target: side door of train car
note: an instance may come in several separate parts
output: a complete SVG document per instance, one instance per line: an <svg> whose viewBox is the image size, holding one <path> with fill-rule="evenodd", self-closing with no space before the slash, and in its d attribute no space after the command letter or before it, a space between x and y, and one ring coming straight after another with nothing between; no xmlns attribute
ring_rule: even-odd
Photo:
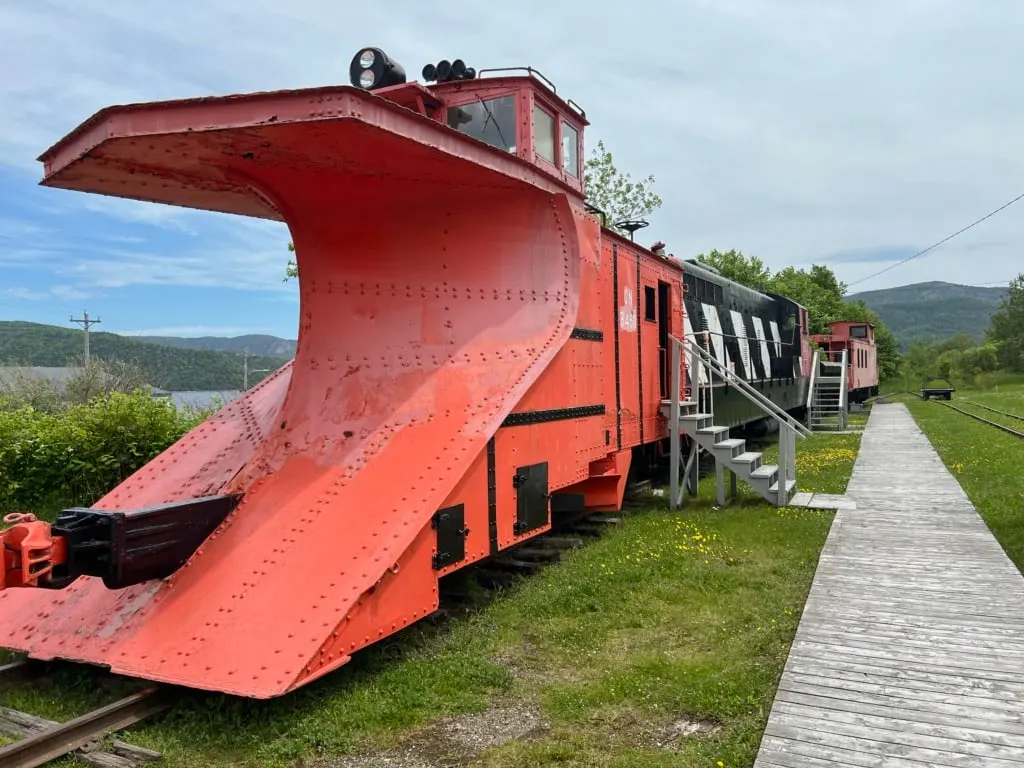
<svg viewBox="0 0 1024 768"><path fill-rule="evenodd" d="M614 247L615 261L613 280L617 304L617 348L618 394L622 448L632 447L664 438L667 434L659 414L661 400L668 396L668 383L671 379L670 363L671 359L670 334L679 334L681 329L673 327L672 321L679 313L681 290L678 274L629 244L619 243Z"/></svg>
<svg viewBox="0 0 1024 768"><path fill-rule="evenodd" d="M640 253L638 278L641 300L641 316L638 329L638 353L640 361L640 397L642 405L641 442L650 442L667 437L667 426L660 416L661 402L670 397L671 367L671 350L670 335L680 336L682 287L681 275L666 264L644 253Z"/></svg>

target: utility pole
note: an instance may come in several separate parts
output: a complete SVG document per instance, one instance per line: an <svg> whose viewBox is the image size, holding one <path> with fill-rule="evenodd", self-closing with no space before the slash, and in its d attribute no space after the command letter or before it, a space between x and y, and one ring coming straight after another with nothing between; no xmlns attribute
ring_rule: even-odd
<svg viewBox="0 0 1024 768"><path fill-rule="evenodd" d="M101 322L100 318L91 319L88 314L84 309L83 314L83 318L77 319L73 317L69 318L71 322L80 324L84 330L84 357L85 365L88 366L90 358L89 335L89 330L90 326Z"/></svg>
<svg viewBox="0 0 1024 768"><path fill-rule="evenodd" d="M248 376L250 372L248 368L248 358L249 354L247 348L245 348L243 362L244 367L243 374L243 391L248 391ZM250 373L270 372L270 369L255 369Z"/></svg>

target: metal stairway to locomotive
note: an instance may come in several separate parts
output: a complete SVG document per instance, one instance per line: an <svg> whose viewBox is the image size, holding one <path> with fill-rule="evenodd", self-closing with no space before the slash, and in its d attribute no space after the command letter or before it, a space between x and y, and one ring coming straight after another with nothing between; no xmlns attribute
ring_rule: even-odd
<svg viewBox="0 0 1024 768"><path fill-rule="evenodd" d="M717 503L726 504L725 471L729 470L730 496L736 497L736 476L742 477L759 495L776 506L788 505L796 489L795 458L796 438L810 435L811 431L714 358L693 339L681 340L671 336L672 353L670 398L662 401L662 412L668 417L671 448L670 508L679 508L685 493L696 496L698 486L697 459L701 450L711 454L715 459ZM734 387L779 425L779 465L762 464L762 452L746 450L746 440L730 437L730 428L714 425L713 374ZM687 348L688 366L691 371L691 388L688 398L681 397L682 349ZM684 434L691 439L691 449L684 462L681 439ZM685 484L680 484L680 468Z"/></svg>
<svg viewBox="0 0 1024 768"><path fill-rule="evenodd" d="M816 349L811 368L811 379L809 383L807 405L808 425L812 431L844 431L847 426L848 392L847 349L832 351Z"/></svg>

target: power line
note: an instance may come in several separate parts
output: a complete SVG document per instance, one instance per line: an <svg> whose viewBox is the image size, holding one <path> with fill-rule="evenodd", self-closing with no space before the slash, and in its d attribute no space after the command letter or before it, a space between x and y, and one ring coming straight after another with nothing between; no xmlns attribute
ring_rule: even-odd
<svg viewBox="0 0 1024 768"><path fill-rule="evenodd" d="M860 279L847 284L848 287L871 279L922 255L936 248L998 213L1011 205L1024 198L1024 193L1021 194L979 219L937 242L918 252L902 260L866 277Z"/></svg>

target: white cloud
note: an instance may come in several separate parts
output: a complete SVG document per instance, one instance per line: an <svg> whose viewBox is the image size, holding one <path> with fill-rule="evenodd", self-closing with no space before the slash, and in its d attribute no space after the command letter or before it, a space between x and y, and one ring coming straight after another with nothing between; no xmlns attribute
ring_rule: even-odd
<svg viewBox="0 0 1024 768"><path fill-rule="evenodd" d="M52 0L0 7L7 43L0 51L0 70L19 73L0 82L0 109L7 119L0 140L0 164L38 179L36 155L96 110L107 104L347 82L348 59L362 44L379 44L400 60L414 79L425 62L461 56L473 67L533 64L589 112L589 145L604 137L621 168L640 178L654 171L665 205L645 232L685 258L711 248L737 248L760 255L772 267L811 263L835 252L928 245L1013 197L1024 174L1024 103L1018 98L1024 6L1014 0L923 0L811 3L795 0L664 0L613 6L594 14L592 5L524 0L516 6L335 3L322 0L183 1L155 25L153 7L130 0ZM146 244L84 255L72 274L100 285L216 285L288 292L279 282L286 259L284 227L148 204L67 193L50 197L55 212L77 206L109 220L111 236L120 225L149 225L195 244L172 251ZM1022 208L1009 210L926 257L910 262L863 286L871 288L929 279L982 282L1003 279L1019 270ZM879 268L879 261L836 264L842 278L851 282ZM23 264L39 243L5 251L0 238L0 264ZM972 259L965 271L966 249L981 241L1003 243ZM38 226L61 229L59 213Z"/></svg>
<svg viewBox="0 0 1024 768"><path fill-rule="evenodd" d="M19 300L36 302L50 300L77 300L89 298L91 294L68 285L56 285L44 290L36 290L25 287L14 287L3 290L3 295Z"/></svg>

